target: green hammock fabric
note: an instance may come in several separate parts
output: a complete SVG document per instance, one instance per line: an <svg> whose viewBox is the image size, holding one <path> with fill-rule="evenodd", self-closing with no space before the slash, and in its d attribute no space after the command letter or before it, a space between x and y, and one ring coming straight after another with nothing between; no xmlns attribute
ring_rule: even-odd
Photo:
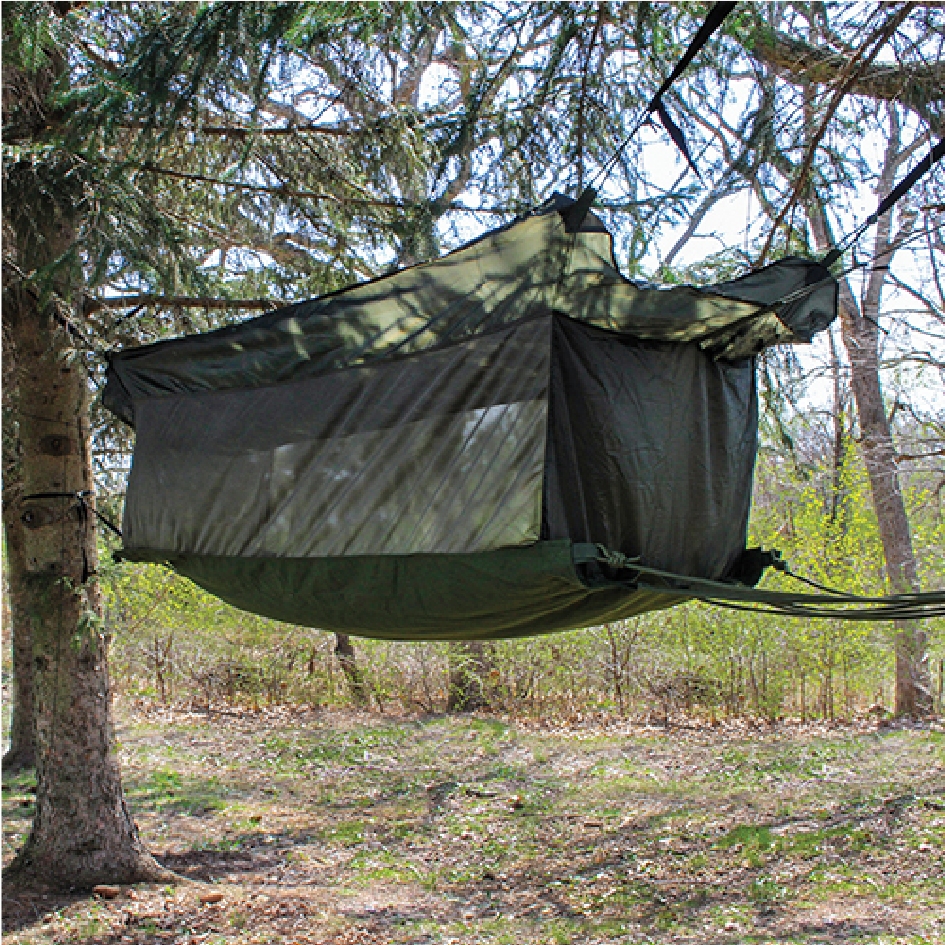
<svg viewBox="0 0 945 945"><path fill-rule="evenodd" d="M236 606L289 623L308 624L317 612L320 627L374 638L409 640L491 639L530 636L578 627L606 623L680 603L680 596L630 590L617 585L592 590L581 581L572 559L571 542L558 540L476 554L388 555L316 558L256 558L154 555L151 560L165 563L206 590ZM148 561L147 553L128 553L124 557Z"/></svg>
<svg viewBox="0 0 945 945"><path fill-rule="evenodd" d="M124 351L111 358L103 401L137 431L123 524L126 559L162 561L238 607L296 623L376 637L437 639L519 636L596 624L679 603L682 595L622 586L592 587L571 553L574 543L596 543L657 569L714 581L732 576L744 551L758 432L754 354L771 344L807 341L836 316L837 286L820 264L791 258L737 280L706 288L636 285L620 275L610 235L592 213L575 230L561 215L574 202L558 197L543 208L440 259L218 331Z"/></svg>

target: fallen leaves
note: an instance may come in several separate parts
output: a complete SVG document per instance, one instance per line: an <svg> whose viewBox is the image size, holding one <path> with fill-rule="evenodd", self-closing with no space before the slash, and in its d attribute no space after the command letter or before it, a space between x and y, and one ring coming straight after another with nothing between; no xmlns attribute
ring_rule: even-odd
<svg viewBox="0 0 945 945"><path fill-rule="evenodd" d="M475 718L404 719L287 712L229 717L163 711L127 721L123 737L129 795L144 839L154 850L170 852L165 865L199 882L172 889L143 886L52 906L5 891L6 945L209 943L216 945L389 945L435 939L444 943L546 943L551 927L562 940L705 944L757 937L759 922L770 940L809 940L813 929L825 929L825 942L867 924L872 908L889 936L936 934L926 917L945 910L945 894L935 884L945 853L940 775L941 737L923 728L894 730L877 739L869 727L790 725L756 729L725 723L666 729L644 720L588 718L484 728ZM25 789L4 796L5 811ZM220 765L205 764L209 745Z"/></svg>
<svg viewBox="0 0 945 945"><path fill-rule="evenodd" d="M100 884L93 887L92 891L94 895L96 895L105 900L110 900L118 898L122 890L117 886Z"/></svg>

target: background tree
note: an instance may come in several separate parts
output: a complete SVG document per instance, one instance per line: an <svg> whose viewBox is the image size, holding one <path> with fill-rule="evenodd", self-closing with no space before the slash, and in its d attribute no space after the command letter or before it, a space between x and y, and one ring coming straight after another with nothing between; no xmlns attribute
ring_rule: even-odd
<svg viewBox="0 0 945 945"><path fill-rule="evenodd" d="M741 258L755 266L769 259L773 248L823 254L854 228L857 218L848 211L867 184L881 199L942 133L945 98L942 10L908 4L856 7L844 4L791 3L776 8L746 7L734 27L735 44L689 87L684 125L703 150L703 160L716 161L716 185L704 198L666 260L673 261L691 238L737 192L753 195L761 214L746 232ZM901 457L888 416L891 406L883 388L885 349L896 335L909 343L890 308L894 294L905 292L922 301L919 319L911 318L911 331L941 324L943 305L940 252L933 235L942 231L942 171L938 170L901 206L897 227L890 212L875 225L871 244L857 243L858 264L841 279L841 331L856 411L857 441L869 471L873 505L882 537L890 589L905 593L919 588L919 572L900 482ZM930 702L925 630L913 620L896 626L896 709L900 715L928 711ZM751 98L749 109L728 107L724 93L736 87ZM903 351L897 360L900 370L914 352ZM873 208L858 210L860 220Z"/></svg>

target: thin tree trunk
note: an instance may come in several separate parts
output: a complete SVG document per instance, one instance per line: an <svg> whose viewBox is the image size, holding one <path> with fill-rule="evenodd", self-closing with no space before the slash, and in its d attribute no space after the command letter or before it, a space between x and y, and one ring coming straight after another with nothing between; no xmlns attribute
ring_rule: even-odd
<svg viewBox="0 0 945 945"><path fill-rule="evenodd" d="M860 422L862 450L867 468L890 583L896 592L908 593L919 589L917 567L912 544L911 532L898 474L896 451L885 410L878 370L878 342L874 319L879 312L866 312L860 317L844 304L844 338L851 361L853 390ZM927 660L927 634L919 621L895 621L896 690L895 709L897 715L915 715L931 708Z"/></svg>
<svg viewBox="0 0 945 945"><path fill-rule="evenodd" d="M623 667L620 660L616 637L612 625L608 625L606 629L610 652L610 665L613 681L615 699L617 710L620 715L624 715L624 697L622 684L623 674Z"/></svg>
<svg viewBox="0 0 945 945"><path fill-rule="evenodd" d="M833 326L831 326L828 337L830 349L830 368L833 385L833 422L834 428L832 493L830 498L829 517L830 524L837 526L837 541L841 542L846 537L849 526L849 501L844 482L846 463L846 442L847 434L845 425L848 397L841 370L840 359ZM833 560L832 549L828 547L825 551L825 559L829 575L832 568Z"/></svg>
<svg viewBox="0 0 945 945"><path fill-rule="evenodd" d="M337 632L335 653L348 682L353 700L358 707L367 707L369 703L369 688L357 664L355 651L348 634Z"/></svg>
<svg viewBox="0 0 945 945"><path fill-rule="evenodd" d="M908 593L919 590L918 572L909 523L898 474L897 453L885 407L879 369L879 322L882 294L889 265L905 231L893 239L891 213L886 213L877 224L873 263L861 308L847 277L840 281L841 332L851 367L851 386L860 429L860 444L867 471L890 584L897 593ZM927 634L920 621L895 621L896 688L895 709L897 715L915 715L931 710L931 685L927 657ZM877 193L881 198L890 192L898 165L897 158L900 142L898 119L892 106L890 112L890 135ZM824 250L834 243L823 204L818 200L812 200L810 220L816 241ZM912 226L907 220L905 230Z"/></svg>
<svg viewBox="0 0 945 945"><path fill-rule="evenodd" d="M88 510L74 495L92 489L88 444L88 388L85 373L77 363L70 363L69 339L56 323L52 302L42 308L31 293L21 288L8 293L5 317L10 322L16 352L23 493L18 513L23 525L25 571L15 592L25 601L33 633L37 789L35 817L29 837L9 870L9 876L32 876L45 883L86 889L94 884L174 879L144 849L123 798L112 719L105 638L102 631L95 534Z"/></svg>

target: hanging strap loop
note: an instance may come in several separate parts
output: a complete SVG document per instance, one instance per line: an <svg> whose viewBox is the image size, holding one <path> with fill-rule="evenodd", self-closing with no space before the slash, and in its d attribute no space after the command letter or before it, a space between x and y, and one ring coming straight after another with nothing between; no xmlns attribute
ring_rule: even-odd
<svg viewBox="0 0 945 945"><path fill-rule="evenodd" d="M584 190L573 204L561 212L566 232L573 233L579 231L597 195L597 191L589 186Z"/></svg>
<svg viewBox="0 0 945 945"><path fill-rule="evenodd" d="M737 2L717 2L710 11L702 25L690 43L687 49L670 74L661 85L627 135L607 163L598 173L594 180L595 187L606 180L622 153L638 130L649 121L649 116L655 111L662 124L691 167L695 170L695 166L682 132L670 116L661 98L681 75L736 6Z"/></svg>

